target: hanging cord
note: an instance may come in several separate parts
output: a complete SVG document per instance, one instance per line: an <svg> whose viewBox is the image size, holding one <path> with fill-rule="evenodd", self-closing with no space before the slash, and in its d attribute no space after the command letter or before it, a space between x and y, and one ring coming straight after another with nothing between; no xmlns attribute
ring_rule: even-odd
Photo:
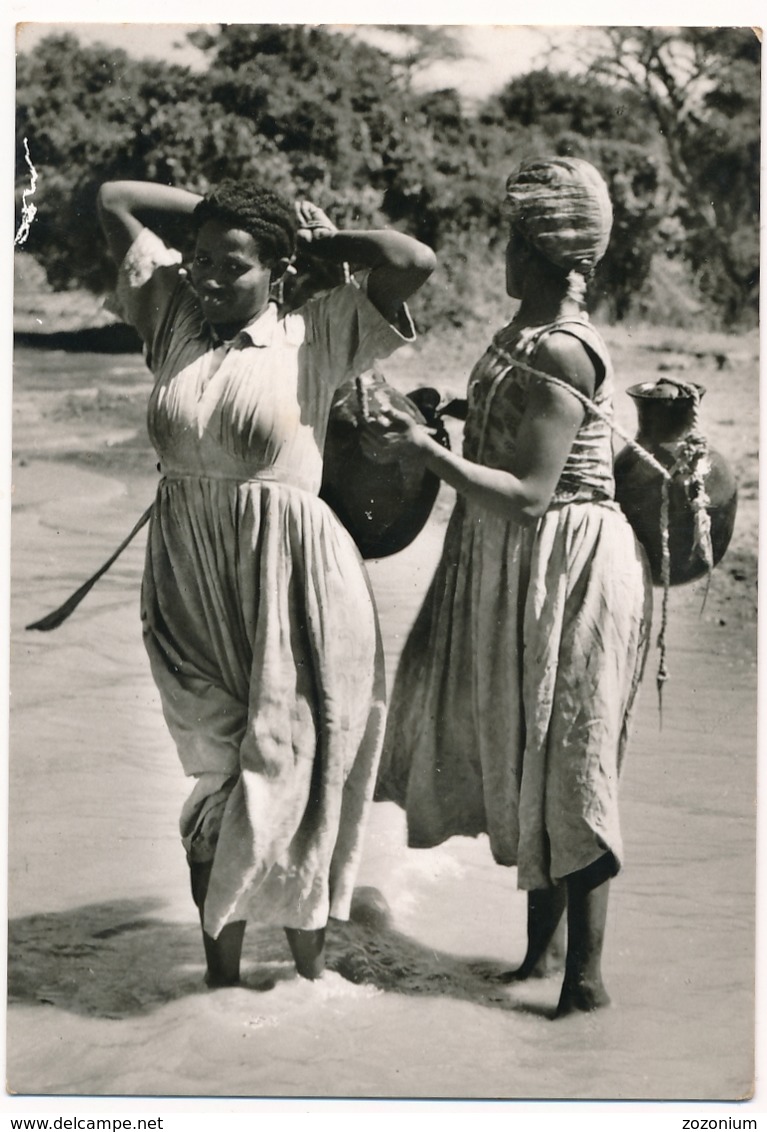
<svg viewBox="0 0 767 1132"><path fill-rule="evenodd" d="M692 400L692 419L691 426L680 445L676 460L671 473L683 477L687 487L687 495L693 515L694 527L693 548L706 567L707 578L701 614L706 604L714 562L711 532L711 520L708 508L712 505L705 486L705 478L711 469L711 463L708 442L699 425L700 389L695 385L671 378L664 378L665 382L673 385Z"/></svg>
<svg viewBox="0 0 767 1132"><path fill-rule="evenodd" d="M662 730L663 716L663 687L668 678L666 633L668 621L668 606L670 590L670 553L669 530L669 492L670 478L663 480L661 486L661 503L660 526L661 548L661 581L662 589L661 622L656 642L659 656L656 679L659 715L659 726Z"/></svg>
<svg viewBox="0 0 767 1132"><path fill-rule="evenodd" d="M495 378L490 390L485 408L481 438L482 448L492 401L501 383L515 367L566 391L578 399L587 410L605 422L638 456L661 476L661 504L660 525L661 547L661 581L662 589L661 622L657 640L659 659L656 677L660 722L662 728L662 693L664 684L669 678L666 637L670 586L669 490L674 474L686 471L688 467L694 465L695 498L698 503L692 501L696 520L696 549L698 545L698 529L704 544L706 523L708 527L708 563L712 561L710 537L710 520L706 508L708 498L703 485L705 470L699 455L704 450L707 465L707 442L699 430L697 413L700 397L697 388L678 382L673 382L685 392L692 391L694 398L694 425L689 443L685 442L683 451L670 471L613 420L612 414L602 409L590 398L569 384L514 357L493 342L491 349L507 367Z"/></svg>
<svg viewBox="0 0 767 1132"><path fill-rule="evenodd" d="M687 486L687 496L693 513L694 533L693 548L704 562L706 569L706 586L700 611L702 616L709 591L713 566L713 550L711 536L711 522L708 508L710 501L705 485L705 477L711 466L707 439L699 428L700 391L695 385L672 378L664 378L665 382L673 385L692 400L692 421L690 429L681 443L676 460L671 470L671 476L680 476ZM659 659L657 682L662 726L662 687L668 676L666 661L666 634L670 580L669 525L669 481L664 480L662 485L661 508L662 570L663 599L660 631L658 637Z"/></svg>

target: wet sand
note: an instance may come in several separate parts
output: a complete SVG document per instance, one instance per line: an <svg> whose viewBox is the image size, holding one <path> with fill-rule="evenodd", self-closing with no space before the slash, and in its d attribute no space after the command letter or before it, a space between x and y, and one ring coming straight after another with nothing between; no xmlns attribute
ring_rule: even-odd
<svg viewBox="0 0 767 1132"><path fill-rule="evenodd" d="M753 1079L755 867L756 667L753 630L700 613L700 586L672 592L667 685L660 731L652 654L622 786L626 866L612 890L604 973L615 1005L597 1014L551 1022L559 987L557 978L501 989L487 976L519 961L524 951L524 896L515 890L515 871L494 866L484 839L455 839L433 851L407 850L401 813L391 804L374 806L359 886L377 888L391 908L391 920L330 926L330 972L316 985L295 977L282 934L252 927L245 940L246 986L207 994L202 987L203 962L175 820L188 788L167 735L139 636L138 595L144 539L141 535L68 622L51 634L25 633L24 625L60 602L113 550L152 496L147 476L116 479L57 462L32 460L14 466L12 550L8 1082L10 1092L42 1095L690 1099L735 1099L750 1095ZM438 555L443 528L441 511L409 550L370 566L391 672Z"/></svg>

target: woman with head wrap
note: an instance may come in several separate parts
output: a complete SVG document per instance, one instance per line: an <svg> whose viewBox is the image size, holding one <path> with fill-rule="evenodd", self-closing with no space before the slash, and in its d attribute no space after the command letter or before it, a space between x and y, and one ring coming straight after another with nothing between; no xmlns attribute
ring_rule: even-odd
<svg viewBox="0 0 767 1132"><path fill-rule="evenodd" d="M518 884L528 891L528 949L521 968L504 976L506 982L544 973L567 907L567 955L557 1014L593 1010L609 1001L600 970L610 879L620 870L623 855L618 810L618 776L648 639L651 591L643 554L615 502L610 428L583 400L609 411L614 386L608 352L583 308L587 277L607 248L612 216L607 188L597 170L583 160L556 158L526 163L508 182L507 293L521 302L512 322L499 331L470 376L462 457L437 446L425 430L399 416L375 443L422 462L458 492L438 570L403 653L394 689L376 797L406 809L410 846L433 847L453 835L487 834L496 862L518 868Z"/></svg>
<svg viewBox="0 0 767 1132"><path fill-rule="evenodd" d="M405 300L426 280L435 263L432 251L404 234L386 231L341 232L310 202L298 206L251 182L225 182L203 197L159 184L119 182L103 186L98 200L103 228L119 268L118 295L126 318L140 332L154 380L148 411L149 430L163 467L151 520L142 593L143 633L163 709L185 773L196 780L181 816L181 830L202 925L209 986L237 983L246 920L284 926L298 973L312 980L322 974L327 916L347 919L382 739L384 700L380 640L367 577L351 538L319 496L327 420L335 387L413 337ZM330 263L352 262L369 270L284 315L272 301L272 291L294 255L296 242ZM188 274L156 232L187 227L194 236L194 254Z"/></svg>

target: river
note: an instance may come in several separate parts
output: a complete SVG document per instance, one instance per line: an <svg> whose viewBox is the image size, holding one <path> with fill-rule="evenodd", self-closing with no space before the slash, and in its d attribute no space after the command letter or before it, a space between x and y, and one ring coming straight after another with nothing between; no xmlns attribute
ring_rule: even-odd
<svg viewBox="0 0 767 1132"><path fill-rule="evenodd" d="M737 633L700 614L700 590L672 593L669 638L670 676L660 728L651 657L622 786L626 866L612 890L604 971L614 1006L600 1013L552 1022L558 979L499 989L481 974L517 963L524 950L524 897L515 888L515 871L493 865L485 839L454 839L432 852L406 849L401 814L389 804L374 808L359 885L379 890L391 910L391 922L363 930L339 925L331 930L331 962L355 954L366 978L353 983L333 969L318 985L295 979L280 933L249 930L244 957L251 986L204 994L198 933L176 832L177 813L187 788L166 732L142 647L137 610L144 536L140 535L70 620L52 634L27 633L23 626L62 601L115 548L151 497L152 467L143 442L110 463L104 452L93 468L71 459L108 435L112 448L133 444L136 398L147 384L140 358L18 352L15 382L12 547L9 916L8 1088L14 1093L95 1097L321 1097L669 1100L736 1100L751 1094L754 1070L756 835L756 662L753 650ZM444 525L435 519L406 552L370 565L391 671L438 555Z"/></svg>

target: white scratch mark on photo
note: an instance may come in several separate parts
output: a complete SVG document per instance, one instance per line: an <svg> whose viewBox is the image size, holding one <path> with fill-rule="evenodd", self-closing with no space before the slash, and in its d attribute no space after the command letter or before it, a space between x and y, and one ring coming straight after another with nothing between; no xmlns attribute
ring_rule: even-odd
<svg viewBox="0 0 767 1132"><path fill-rule="evenodd" d="M31 160L27 139L25 136L24 141L25 158L30 172L30 187L22 192L22 218L14 240L14 246L24 244L28 238L32 222L37 214L37 206L28 199L35 194L37 182L37 172Z"/></svg>

